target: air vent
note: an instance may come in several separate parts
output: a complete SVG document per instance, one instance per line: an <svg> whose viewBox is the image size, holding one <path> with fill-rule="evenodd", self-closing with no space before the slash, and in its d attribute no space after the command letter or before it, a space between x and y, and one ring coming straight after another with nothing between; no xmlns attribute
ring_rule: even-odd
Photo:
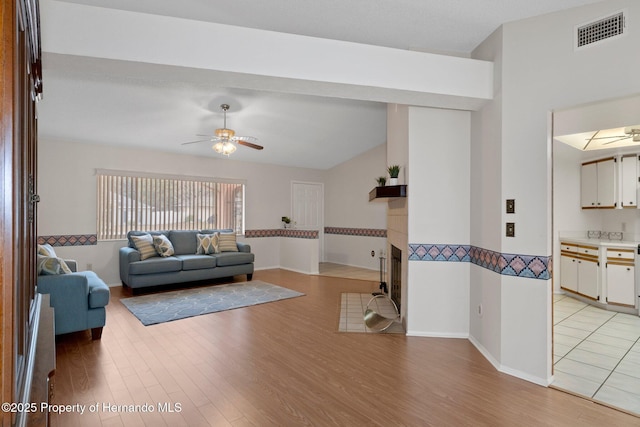
<svg viewBox="0 0 640 427"><path fill-rule="evenodd" d="M576 27L576 49L587 47L605 40L624 35L625 23L625 17L624 12L620 12L613 15L585 24Z"/></svg>

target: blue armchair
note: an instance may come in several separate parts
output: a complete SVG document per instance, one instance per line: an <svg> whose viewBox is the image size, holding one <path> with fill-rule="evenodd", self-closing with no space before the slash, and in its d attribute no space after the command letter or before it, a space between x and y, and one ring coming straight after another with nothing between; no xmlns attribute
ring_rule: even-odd
<svg viewBox="0 0 640 427"><path fill-rule="evenodd" d="M92 271L76 272L76 261L64 260L71 272L64 274L39 274L37 280L37 292L44 294L50 294L50 306L54 308L55 322L55 335L91 329L93 340L101 339L102 330L106 322L106 306L109 302L110 296L110 291L107 285Z"/></svg>

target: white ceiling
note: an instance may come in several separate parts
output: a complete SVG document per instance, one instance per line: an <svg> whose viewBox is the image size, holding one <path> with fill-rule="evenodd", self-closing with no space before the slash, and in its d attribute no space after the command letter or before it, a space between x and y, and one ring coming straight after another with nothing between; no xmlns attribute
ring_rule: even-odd
<svg viewBox="0 0 640 427"><path fill-rule="evenodd" d="M182 81L164 81L133 79L111 74L85 72L60 58L50 58L45 51L43 63L44 97L39 106L39 129L41 138L133 146L196 155L217 156L208 143L185 145L180 143L197 139L196 134L210 133L222 125L221 103L231 104L227 125L241 135L257 137L264 150L258 152L241 146L231 157L238 160L327 169L386 141L386 105L380 103L199 85ZM66 0L72 3L184 18L344 41L468 57L473 49L503 23L596 2L599 0L240 0L229 1L216 0Z"/></svg>

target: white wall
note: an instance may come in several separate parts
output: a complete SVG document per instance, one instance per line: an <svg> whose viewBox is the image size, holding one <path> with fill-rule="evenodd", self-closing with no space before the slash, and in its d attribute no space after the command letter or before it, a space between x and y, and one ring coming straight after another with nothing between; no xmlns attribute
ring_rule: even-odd
<svg viewBox="0 0 640 427"><path fill-rule="evenodd" d="M96 233L96 191L95 168L101 168L197 176L213 176L246 179L246 229L269 229L281 227L281 216L289 214L291 203L291 180L323 182L324 172L317 170L237 162L231 159L206 158L153 151L81 143L41 140L39 144L38 189L41 199L38 209L38 235L86 234ZM93 269L109 284L119 283L117 249L126 244L122 241L100 242L95 246L57 247L59 255L77 259L80 269L86 269L87 264L93 264ZM280 259L271 248L278 244L280 238L263 238L240 239L252 245L252 249L256 254L256 269L280 266Z"/></svg>
<svg viewBox="0 0 640 427"><path fill-rule="evenodd" d="M408 235L409 243L448 244L468 244L470 237L470 113L463 111L409 107L409 169L408 192L409 196ZM470 264L466 262L446 262L408 261L408 335L468 337L469 329L469 280Z"/></svg>
<svg viewBox="0 0 640 427"><path fill-rule="evenodd" d="M501 68L502 82L499 94L491 104L500 103L501 122L486 116L475 119L473 131L486 136L490 127L500 138L498 143L499 166L502 176L498 182L487 182L495 187L483 191L492 194L487 200L495 203L500 211L504 213L504 199L516 198L516 215L509 217L503 213L491 217L501 219L500 236L504 236L503 224L507 218L514 218L516 223L516 238L501 237L499 251L542 256L552 254L551 211L551 133L549 115L552 110L615 97L621 97L640 92L640 80L637 75L640 58L631 54L640 44L640 32L632 27L640 18L640 3L629 0L612 0L503 25L502 39L488 40L486 45L477 51L478 57L489 60L492 53L501 61L494 66ZM492 301L490 305L500 307L500 351L489 350L502 370L540 383L549 382L552 369L551 340L552 281L525 279L496 275L487 286L500 288L500 302ZM574 26L608 15L626 7L629 30L627 36L579 51L573 51ZM486 324L471 330L479 344L488 349L484 328L498 326ZM484 214L487 210L474 211L485 202L472 203L472 212ZM495 140L481 139L478 144L495 144ZM480 296L472 290L472 305ZM472 275L472 289L478 282ZM473 227L482 225L479 218ZM491 292L491 298L497 298L497 293ZM487 106L482 113L493 107ZM479 235L474 229L472 236Z"/></svg>
<svg viewBox="0 0 640 427"><path fill-rule="evenodd" d="M384 206L368 202L368 192L375 184L374 178L385 163L385 148L384 144L329 171L240 162L231 159L207 158L154 151L72 142L41 140L39 144L39 192L41 199L38 209L38 235L96 234L96 190L95 169L99 168L197 176L214 176L246 179L246 230L281 228L281 216L291 214L291 181L325 182L325 212L328 219L339 221L342 217L347 221L329 225L365 228L386 228L386 210ZM279 237L249 238L239 237L240 241L250 244L256 256L255 269L261 269L282 267L307 273L317 273L320 255L318 240ZM97 245L56 247L56 251L60 256L76 259L81 270L91 267L109 284L119 284L118 249L126 244L124 240L112 241L100 241ZM370 256L370 251L383 247L385 239L353 236L338 236L341 241L328 244L329 251L340 251L335 261L378 270L379 260Z"/></svg>
<svg viewBox="0 0 640 427"><path fill-rule="evenodd" d="M377 177L386 175L386 144L382 144L368 151L357 157L342 163L327 171L325 181L325 226L336 227L386 229L386 204L381 202L370 202L368 196L370 191L377 185L376 181ZM324 261L372 269L379 269L379 251L385 248L386 238L366 236L358 236L331 234L325 234ZM371 257L371 251L375 251L375 256Z"/></svg>

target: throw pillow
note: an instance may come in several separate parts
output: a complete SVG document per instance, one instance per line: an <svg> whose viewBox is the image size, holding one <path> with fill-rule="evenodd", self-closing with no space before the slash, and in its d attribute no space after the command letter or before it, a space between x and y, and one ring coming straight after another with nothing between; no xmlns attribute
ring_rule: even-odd
<svg viewBox="0 0 640 427"><path fill-rule="evenodd" d="M219 233L219 248L220 252L238 252L236 241L236 235L233 233Z"/></svg>
<svg viewBox="0 0 640 427"><path fill-rule="evenodd" d="M155 248L153 244L153 240L150 234L145 234L138 236L131 236L136 249L140 252L141 260L144 260L158 255Z"/></svg>
<svg viewBox="0 0 640 427"><path fill-rule="evenodd" d="M168 257L175 254L173 246L170 240L164 235L153 235L153 245L157 253L162 257Z"/></svg>
<svg viewBox="0 0 640 427"><path fill-rule="evenodd" d="M49 244L39 245L38 243L38 254L41 255L49 257L57 257L55 251L51 245Z"/></svg>
<svg viewBox="0 0 640 427"><path fill-rule="evenodd" d="M200 234L196 234L198 244L196 254L212 254L220 252L218 247L219 243L218 237L220 233L206 234Z"/></svg>
<svg viewBox="0 0 640 427"><path fill-rule="evenodd" d="M72 273L71 269L69 268L64 260L60 258L38 255L37 272L38 275L52 275L67 274Z"/></svg>

